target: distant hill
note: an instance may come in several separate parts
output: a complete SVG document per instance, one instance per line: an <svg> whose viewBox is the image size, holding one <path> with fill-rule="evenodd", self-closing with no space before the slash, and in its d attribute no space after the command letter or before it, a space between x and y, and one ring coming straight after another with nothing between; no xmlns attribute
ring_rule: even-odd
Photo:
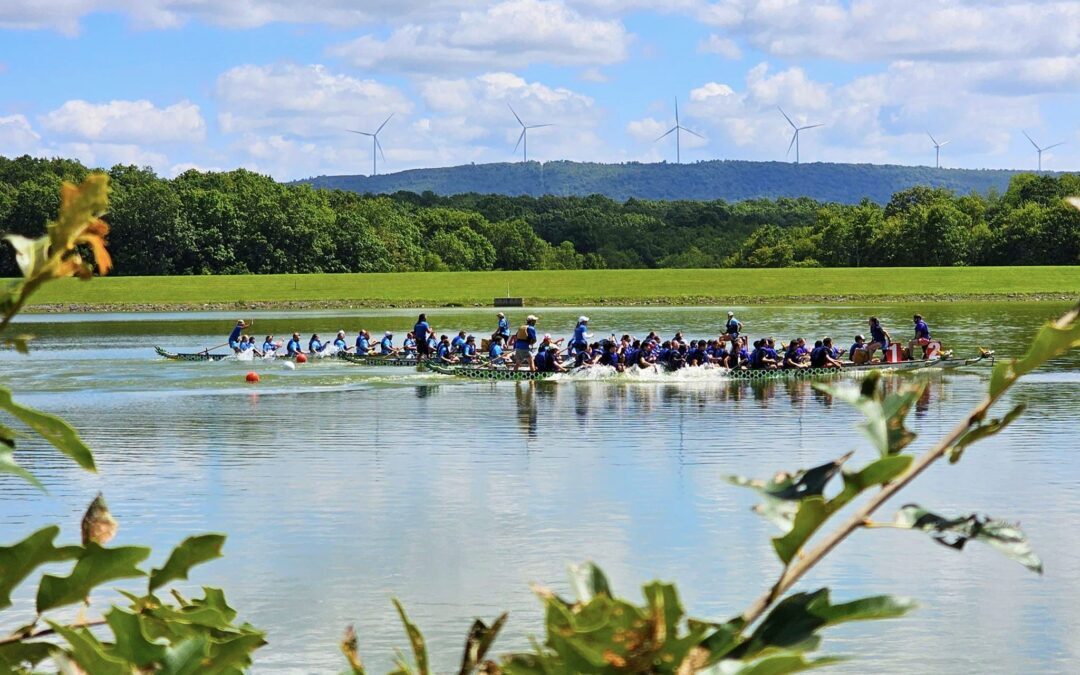
<svg viewBox="0 0 1080 675"><path fill-rule="evenodd" d="M441 195L468 193L541 196L602 194L621 201L631 198L662 200L714 200L738 201L757 198L806 197L829 202L856 203L865 198L885 204L894 193L917 185L948 188L960 194L1006 190L1011 176L1023 172L1007 170L934 169L930 167L860 164L763 162L718 160L688 164L644 163L608 164L565 161L466 165L452 167L410 170L371 177L358 175L321 176L301 181L322 188L336 188L360 193L431 192Z"/></svg>

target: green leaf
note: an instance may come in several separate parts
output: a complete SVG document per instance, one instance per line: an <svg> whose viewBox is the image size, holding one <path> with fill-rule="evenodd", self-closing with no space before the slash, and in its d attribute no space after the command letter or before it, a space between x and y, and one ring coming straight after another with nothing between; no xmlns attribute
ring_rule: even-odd
<svg viewBox="0 0 1080 675"><path fill-rule="evenodd" d="M842 475L844 484L843 490L828 502L828 509L830 513L834 513L840 509L868 488L890 482L907 471L915 458L911 455L899 454L880 458L856 472L850 472L844 471Z"/></svg>
<svg viewBox="0 0 1080 675"><path fill-rule="evenodd" d="M487 652L508 618L508 614L502 613L489 628L481 619L474 620L466 640L463 659L458 675L470 675L483 661Z"/></svg>
<svg viewBox="0 0 1080 675"><path fill-rule="evenodd" d="M569 565L569 574L571 586L580 602L588 602L598 594L605 594L612 598L613 596L608 580L602 570L592 562L588 561L579 565Z"/></svg>
<svg viewBox="0 0 1080 675"><path fill-rule="evenodd" d="M117 579L144 576L145 572L138 569L137 565L147 558L151 549L143 547L132 547L104 548L91 542L83 551L69 576L63 577L44 575L41 580L37 595L37 610L39 614L51 609L73 603L82 601L88 597L92 589L106 582Z"/></svg>
<svg viewBox="0 0 1080 675"><path fill-rule="evenodd" d="M771 539L778 556L785 566L788 565L805 543L827 519L830 514L824 499L818 495L801 500L793 520L791 529L784 536Z"/></svg>
<svg viewBox="0 0 1080 675"><path fill-rule="evenodd" d="M851 457L850 453L834 461L792 474L781 472L768 481L756 480L738 476L729 476L728 481L736 485L756 490L765 497L764 503L755 506L753 510L775 524L784 531L790 531L798 510L799 500L811 497L821 497L829 481L840 471L842 464Z"/></svg>
<svg viewBox="0 0 1080 675"><path fill-rule="evenodd" d="M38 566L48 563L76 559L83 550L77 546L54 547L53 542L60 532L60 528L54 525L41 529L15 545L8 547L0 547L0 610L11 606L10 593Z"/></svg>
<svg viewBox="0 0 1080 675"><path fill-rule="evenodd" d="M410 622L400 602L395 598L393 603L399 615L407 634L415 658L417 669L419 675L429 675L428 657L425 642L422 633L416 625Z"/></svg>
<svg viewBox="0 0 1080 675"><path fill-rule="evenodd" d="M5 446L0 448L0 473L15 475L25 480L44 492L44 487L34 475L15 462L14 454L11 448Z"/></svg>
<svg viewBox="0 0 1080 675"><path fill-rule="evenodd" d="M2 238L9 242L15 251L17 263L25 279L29 278L46 263L49 257L49 239L46 235L37 239L32 239L16 234L8 234Z"/></svg>
<svg viewBox="0 0 1080 675"><path fill-rule="evenodd" d="M260 631L250 629L244 630L241 634L223 639L218 638L210 641L210 657L203 661L201 670L197 671L202 675L217 675L221 673L239 673L252 663L251 653L266 644L265 635Z"/></svg>
<svg viewBox="0 0 1080 675"><path fill-rule="evenodd" d="M867 597L853 602L836 605L830 604L829 589L824 588L811 593L796 593L781 600L769 613L746 642L732 652L731 656L739 660L751 659L767 651L776 649L806 651L816 648L820 640L816 633L822 628L850 621L894 618L904 615L915 607L914 603L907 599L884 596Z"/></svg>
<svg viewBox="0 0 1080 675"><path fill-rule="evenodd" d="M113 606L105 616L107 622L115 637L115 644L111 650L112 654L140 667L144 667L162 660L166 653L167 645L156 640L152 640L145 634L141 616L135 613Z"/></svg>
<svg viewBox="0 0 1080 675"><path fill-rule="evenodd" d="M70 656L84 671L98 675L131 675L131 668L120 658L109 654L103 644L88 630L84 628L74 629L52 621L48 621L49 626L70 645Z"/></svg>
<svg viewBox="0 0 1080 675"><path fill-rule="evenodd" d="M18 641L0 644L0 665L6 669L0 668L0 672L19 672L15 669L23 664L35 665L50 657L53 652L59 649L49 642L36 642Z"/></svg>
<svg viewBox="0 0 1080 675"><path fill-rule="evenodd" d="M197 634L168 648L162 662L162 667L158 672L162 675L195 675L201 672L208 655L210 640L209 636L204 634Z"/></svg>
<svg viewBox="0 0 1080 675"><path fill-rule="evenodd" d="M948 519L913 504L907 504L900 509L892 526L904 529L920 530L929 534L937 543L961 551L968 541L972 540L987 544L1032 571L1040 574L1044 571L1042 561L1033 551L1025 534L1017 525L1006 521L971 515Z"/></svg>
<svg viewBox="0 0 1080 675"><path fill-rule="evenodd" d="M191 568L201 563L221 557L221 551L226 536L218 534L206 534L187 538L173 550L164 566L160 569L151 569L148 591L152 592L171 581L179 579L188 579L188 574Z"/></svg>
<svg viewBox="0 0 1080 675"><path fill-rule="evenodd" d="M981 422L970 428L959 438L949 450L949 463L957 463L961 458L964 450L969 446L978 441L998 433L1018 418L1026 408L1025 404L1018 404L1003 417Z"/></svg>
<svg viewBox="0 0 1080 675"><path fill-rule="evenodd" d="M13 401L10 391L0 387L0 409L5 410L31 428L52 445L78 463L82 468L92 471L96 470L92 454L73 428L57 416L35 410L18 404Z"/></svg>
<svg viewBox="0 0 1080 675"><path fill-rule="evenodd" d="M903 384L898 392L883 397L879 385L880 374L874 373L858 385L848 383L836 385L814 383L815 388L848 403L860 411L867 420L858 426L871 441L882 457L898 453L913 441L916 435L903 425L912 405L922 394L926 386L925 382Z"/></svg>

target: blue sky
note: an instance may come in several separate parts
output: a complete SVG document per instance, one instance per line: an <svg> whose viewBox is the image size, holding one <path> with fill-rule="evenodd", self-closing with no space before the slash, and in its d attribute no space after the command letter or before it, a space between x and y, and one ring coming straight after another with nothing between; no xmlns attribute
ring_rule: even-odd
<svg viewBox="0 0 1080 675"><path fill-rule="evenodd" d="M1076 118L1080 77L1080 3L1001 0L904 3L888 0L502 0L494 2L455 0L230 0L6 0L0 4L0 155L74 156L89 164L137 163L169 176L189 168L226 169L243 166L284 179L336 173L371 173L371 142L345 129L371 130L394 114L380 138L386 153L379 172L429 166L513 160L519 130L506 105L511 104L528 124L552 123L529 134L530 158L617 161L675 161L674 138L653 141L673 125L676 95L682 123L706 139L683 135L682 159L786 160L791 128L776 109L780 105L798 122L824 124L802 136L802 161L933 164L933 148L925 132L950 142L941 152L945 167L1034 168L1035 152L1020 130L1044 145L1066 143L1042 155L1045 169L1068 170L1080 166L1080 123Z"/></svg>

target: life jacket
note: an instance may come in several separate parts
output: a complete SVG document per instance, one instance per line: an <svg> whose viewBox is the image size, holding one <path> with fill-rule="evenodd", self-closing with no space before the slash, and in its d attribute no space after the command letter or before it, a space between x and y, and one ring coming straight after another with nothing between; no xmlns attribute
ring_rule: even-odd
<svg viewBox="0 0 1080 675"><path fill-rule="evenodd" d="M518 330L516 336L517 340L525 341L529 341L529 336L528 331L529 327L527 324L521 326Z"/></svg>

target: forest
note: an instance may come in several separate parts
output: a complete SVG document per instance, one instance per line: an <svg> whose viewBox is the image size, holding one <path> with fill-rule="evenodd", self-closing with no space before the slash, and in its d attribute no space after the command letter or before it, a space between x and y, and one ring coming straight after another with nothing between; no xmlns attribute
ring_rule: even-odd
<svg viewBox="0 0 1080 675"><path fill-rule="evenodd" d="M189 171L169 180L146 168L118 165L107 171L112 183L109 246L119 275L162 275L633 268L935 266L1080 264L1080 213L1068 207L1062 197L1080 194L1080 175L1017 174L1001 192L959 194L947 189L919 186L896 192L883 206L867 198L854 205L797 198L698 201L616 200L602 196L515 196L470 193L443 197L430 192L372 195L280 182L245 170L216 173ZM81 181L91 170L74 160L25 158L0 158L0 231L38 237L42 222L57 215L61 181ZM19 275L12 250L7 246L0 258L0 275Z"/></svg>

